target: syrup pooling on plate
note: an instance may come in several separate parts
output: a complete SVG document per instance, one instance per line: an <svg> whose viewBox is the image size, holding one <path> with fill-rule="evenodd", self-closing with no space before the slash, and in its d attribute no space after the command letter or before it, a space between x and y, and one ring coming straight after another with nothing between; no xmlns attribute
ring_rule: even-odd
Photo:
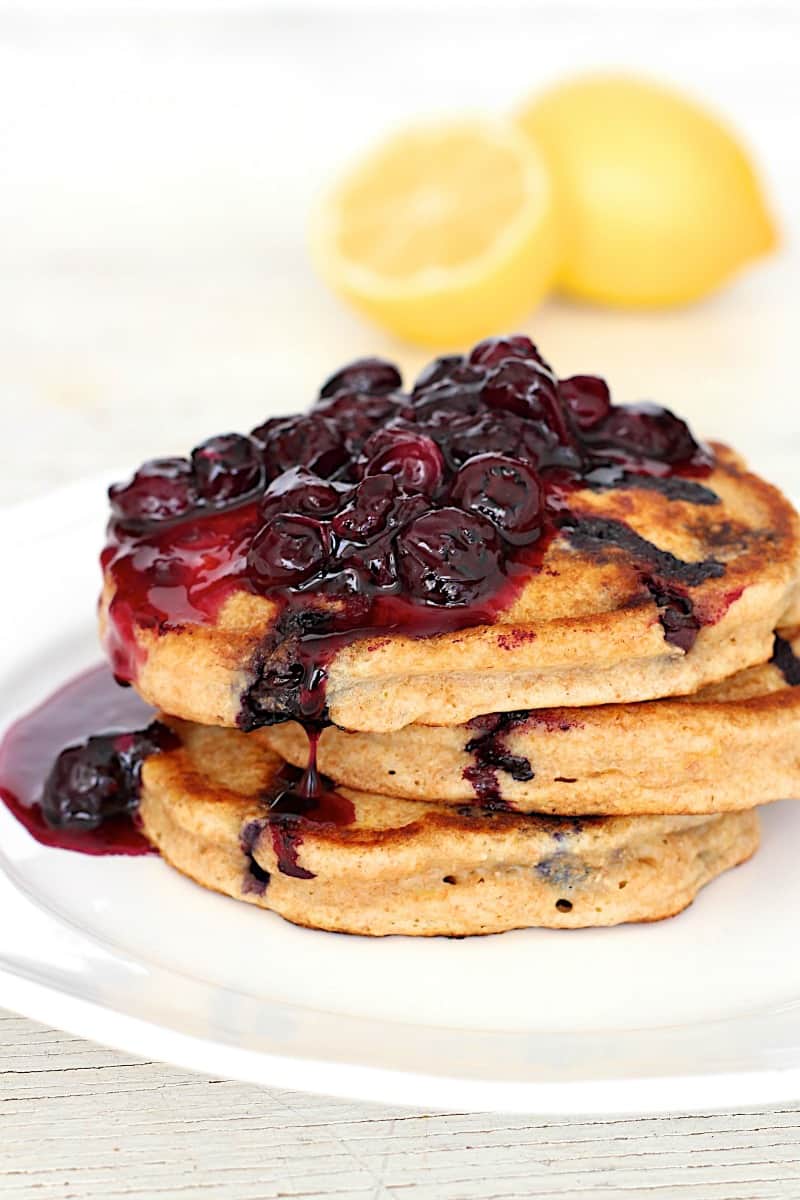
<svg viewBox="0 0 800 1200"><path fill-rule="evenodd" d="M270 419L251 433L210 439L185 459L156 460L111 490L112 516L103 564L115 590L109 613L108 649L119 676L134 680L143 652L136 642L137 627L162 632L215 621L226 601L239 590L272 600L277 612L250 666L251 683L242 696L239 724L246 729L290 718L324 722L326 667L337 649L353 639L397 632L424 637L487 623L512 602L541 562L549 542L568 521L569 494L579 488L626 487L642 480L677 499L714 504L714 494L695 481L709 472L713 460L678 417L654 405L613 406L606 383L590 375L559 381L527 336L487 339L468 354L436 359L406 393L394 365L370 358L348 365L326 381L313 408L303 416ZM643 574L642 592L664 610L664 636L687 651L704 617L694 612L687 584L660 576L651 588Z"/></svg>
<svg viewBox="0 0 800 1200"><path fill-rule="evenodd" d="M136 824L142 763L148 755L174 749L180 744L176 733L154 718L155 712L130 688L119 687L105 663L72 679L10 728L0 744L0 800L37 841L45 845L95 855L141 855L155 852ZM298 848L308 824L345 826L356 818L352 802L335 791L333 783L316 771L316 737L312 731L310 761L305 772L285 764L264 796L265 819L250 825L269 825L280 871L299 878L314 877L298 863ZM261 869L253 863L253 879Z"/></svg>
<svg viewBox="0 0 800 1200"><path fill-rule="evenodd" d="M0 744L0 798L37 841L45 845L80 851L91 855L112 854L137 855L153 852L134 822L139 774L144 756L167 746L169 730L153 721L154 713L131 689L119 688L105 664L77 676L10 728Z"/></svg>

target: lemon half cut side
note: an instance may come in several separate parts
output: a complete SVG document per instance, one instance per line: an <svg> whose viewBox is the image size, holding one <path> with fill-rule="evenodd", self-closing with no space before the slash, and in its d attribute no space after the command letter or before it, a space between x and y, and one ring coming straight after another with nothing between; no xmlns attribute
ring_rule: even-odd
<svg viewBox="0 0 800 1200"><path fill-rule="evenodd" d="M463 120L418 126L397 133L368 154L340 179L317 205L310 227L311 256L330 287L375 323L402 338L432 348L460 346L519 323L551 288L558 265L559 250L553 194L549 174L537 149L511 121Z"/></svg>

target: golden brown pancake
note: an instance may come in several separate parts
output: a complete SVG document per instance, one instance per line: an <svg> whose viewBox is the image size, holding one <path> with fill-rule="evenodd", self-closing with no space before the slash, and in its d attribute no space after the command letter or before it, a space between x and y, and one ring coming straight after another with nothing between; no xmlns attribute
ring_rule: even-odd
<svg viewBox="0 0 800 1200"><path fill-rule="evenodd" d="M144 764L140 814L145 832L169 863L204 886L274 911L294 923L322 929L364 934L453 935L481 934L532 926L571 928L656 920L680 912L713 877L750 856L758 846L758 822L754 812L699 817L555 818L460 810L340 789L324 823L307 818L271 818L266 798L283 764L255 736L172 721L182 747L149 758Z"/></svg>
<svg viewBox="0 0 800 1200"><path fill-rule="evenodd" d="M560 814L706 813L739 810L800 794L800 659L800 632L790 640L778 639L779 657L789 656L783 672L775 661L742 671L689 697L577 709L559 708L480 717L464 727L414 725L389 734L355 733L334 728L323 730L319 745L320 770L348 787L408 798L456 805L476 801L521 811ZM309 740L300 726L288 722L257 733L289 762L305 767Z"/></svg>
<svg viewBox="0 0 800 1200"><path fill-rule="evenodd" d="M628 703L690 693L770 659L774 630L800 624L798 517L777 489L750 473L734 453L717 446L718 465L701 484L717 501L697 503L638 483L603 491L579 490L570 497L573 525L558 535L511 604L475 627L429 637L377 632L341 644L327 663L327 707L332 722L345 729L377 733L399 730L412 724L456 726L484 713ZM276 601L240 589L228 597L213 622L147 627L132 620L138 661L135 685L145 700L183 718L206 724L251 727L296 715L298 703L296 624L282 629ZM669 621L687 604L701 625L688 650L669 637ZM109 606L116 600L112 573L107 570L100 612L101 632L110 641ZM312 614L331 602L309 595L308 610ZM679 581L677 600L663 580L670 575Z"/></svg>

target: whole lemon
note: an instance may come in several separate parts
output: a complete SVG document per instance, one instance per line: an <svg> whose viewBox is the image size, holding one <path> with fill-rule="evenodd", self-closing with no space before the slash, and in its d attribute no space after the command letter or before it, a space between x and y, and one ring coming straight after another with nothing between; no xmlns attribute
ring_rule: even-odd
<svg viewBox="0 0 800 1200"><path fill-rule="evenodd" d="M744 264L775 247L777 235L752 163L732 132L696 104L669 89L631 77L610 75L583 77L557 86L532 99L518 114L519 125L540 148L553 174L562 235L562 263L557 282L562 291L581 299L626 306L658 306L689 302L713 292Z"/></svg>

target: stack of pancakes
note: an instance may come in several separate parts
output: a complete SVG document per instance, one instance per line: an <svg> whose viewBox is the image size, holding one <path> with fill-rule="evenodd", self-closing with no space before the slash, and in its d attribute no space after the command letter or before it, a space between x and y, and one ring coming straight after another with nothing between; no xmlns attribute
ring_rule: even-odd
<svg viewBox="0 0 800 1200"><path fill-rule="evenodd" d="M343 640L326 659L326 719L319 740L317 765L323 781L308 778L308 731L288 717L285 694L270 690L270 660L291 658L291 634L278 631L280 611L271 598L240 589L229 595L212 621L159 626L128 616L136 651L135 686L179 736L179 747L149 758L143 767L140 815L146 834L169 862L198 882L307 926L365 934L464 935L531 926L570 928L660 919L682 910L708 881L752 855L758 844L757 805L795 794L800 787L800 544L797 515L780 492L750 473L735 454L716 445L714 467L701 484L656 487L647 479L576 491L571 498L572 525L554 538L513 602L467 627L420 638L402 630ZM107 642L121 601L122 577L108 568L100 619ZM666 576L681 578L691 604L665 598ZM660 583L643 591L643 554ZM718 572L691 571L708 561L724 565Z"/></svg>

